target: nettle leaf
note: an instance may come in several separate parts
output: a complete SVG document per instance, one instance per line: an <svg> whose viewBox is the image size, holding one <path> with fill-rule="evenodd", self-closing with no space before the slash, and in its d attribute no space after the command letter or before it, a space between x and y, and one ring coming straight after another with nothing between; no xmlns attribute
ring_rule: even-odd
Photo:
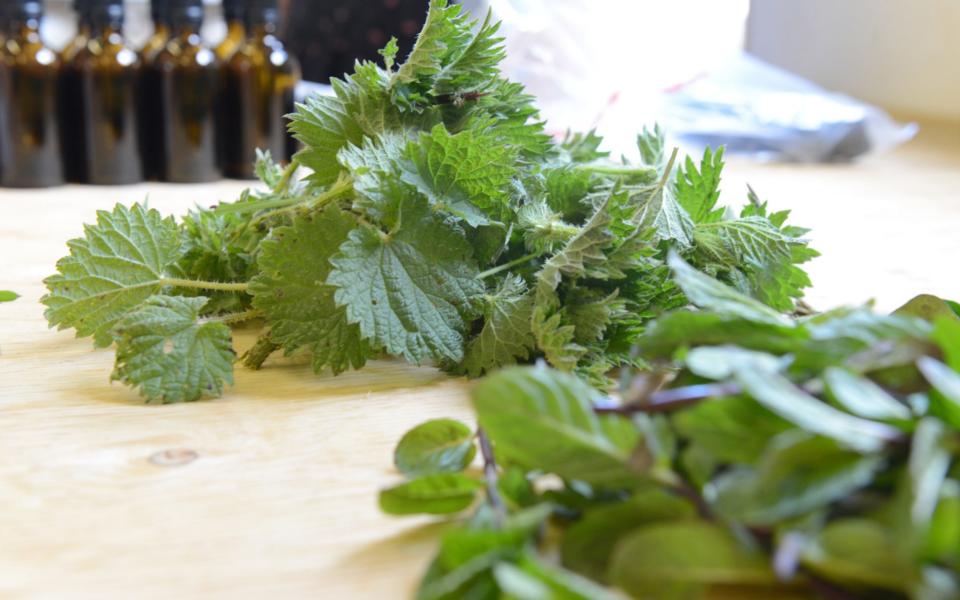
<svg viewBox="0 0 960 600"><path fill-rule="evenodd" d="M387 75L373 63L362 62L357 64L355 73L341 79L331 78L335 96L310 95L303 104L298 104L290 119L290 131L304 146L295 156L296 160L313 171L308 177L311 182L320 186L332 183L336 180L341 170L337 157L339 151L349 143L360 147L365 136L374 138L386 131L400 129L402 122L399 111L392 105L387 88Z"/></svg>
<svg viewBox="0 0 960 600"><path fill-rule="evenodd" d="M539 367L535 368L513 368L501 371L480 382L471 393L480 424L495 442L497 455L504 459L556 474L564 478L581 480L594 485L612 487L628 487L636 484L642 477L630 462L631 455L639 441L639 434L629 421L615 417L594 415L592 405L600 398L599 393L574 376Z"/></svg>
<svg viewBox="0 0 960 600"><path fill-rule="evenodd" d="M748 550L730 533L720 526L701 521L690 521L649 525L632 533L617 546L610 568L609 576L613 583L635 597L676 598L694 598L711 585L765 586L776 583L776 579L765 558L761 553Z"/></svg>
<svg viewBox="0 0 960 600"><path fill-rule="evenodd" d="M117 325L115 334L117 338L116 365L111 378L138 388L146 400L167 403L196 401L204 397L216 397L222 394L224 383L232 385L235 354L232 348L231 331L225 324L213 322L202 323L198 320L201 310L208 299L200 297L151 296L138 308L124 317Z"/></svg>
<svg viewBox="0 0 960 600"><path fill-rule="evenodd" d="M563 316L557 309L559 302L552 296L553 300L544 300L538 299L533 309L531 327L537 347L550 365L562 371L572 371L587 352L587 348L575 342L576 334L576 329L574 325L564 322Z"/></svg>
<svg viewBox="0 0 960 600"><path fill-rule="evenodd" d="M824 380L831 396L838 405L851 413L868 419L887 420L904 420L912 418L911 412L905 405L892 396L882 388L867 378L838 367L829 367L824 373Z"/></svg>
<svg viewBox="0 0 960 600"><path fill-rule="evenodd" d="M417 478L380 492L379 503L381 510L389 514L398 515L425 514L449 514L459 512L469 507L475 500L477 492L484 484L480 481L459 473L436 473Z"/></svg>
<svg viewBox="0 0 960 600"><path fill-rule="evenodd" d="M527 360L535 346L535 339L531 327L531 322L534 304L533 297L526 289L521 277L514 275L507 275L493 294L485 296L483 309L484 323L481 332L471 340L467 348L462 365L469 376L475 377L500 367L514 364L519 360Z"/></svg>
<svg viewBox="0 0 960 600"><path fill-rule="evenodd" d="M687 501L661 490L654 489L639 492L627 501L598 507L587 512L583 518L572 525L564 534L561 545L562 565L599 582L608 583L609 563L619 542L640 527L659 522L692 519L696 513L695 508Z"/></svg>
<svg viewBox="0 0 960 600"><path fill-rule="evenodd" d="M676 243L680 248L685 249L691 248L694 242L693 233L693 222L689 215L674 197L672 190L668 187L664 187L657 190L642 207L637 216L637 221L642 229L651 228L654 233L654 242L668 241Z"/></svg>
<svg viewBox="0 0 960 600"><path fill-rule="evenodd" d="M558 287L563 276L574 279L588 275L592 266L602 264L605 260L604 249L613 241L613 236L607 227L611 220L608 211L609 204L613 195L611 194L595 211L591 218L565 246L546 261L537 275L537 295L543 297L549 297Z"/></svg>
<svg viewBox="0 0 960 600"><path fill-rule="evenodd" d="M97 225L84 225L85 237L69 241L70 255L57 262L58 273L43 280L49 291L40 301L46 306L45 316L52 327L76 329L78 337L93 336L96 347L107 347L113 342L113 327L128 312L161 291L167 271L181 257L178 230L172 217L164 218L156 211L137 204L129 208L118 204L112 211L97 211Z"/></svg>
<svg viewBox="0 0 960 600"><path fill-rule="evenodd" d="M330 206L321 213L298 215L289 226L274 229L269 238L262 243L258 263L260 272L250 284L254 306L266 315L270 324L270 339L281 346L288 355L304 347L311 349L313 369L316 373L329 367L336 375L350 368L361 368L372 351L369 345L362 337L358 325L348 322L346 309L336 304L334 297L337 288L326 283L332 268L330 260L355 226L355 220L335 206Z"/></svg>
<svg viewBox="0 0 960 600"><path fill-rule="evenodd" d="M348 320L359 325L364 338L395 356L400 356L417 363L428 357L455 362L462 360L464 351L464 333L485 290L471 255L471 249L463 235L431 214L425 203L406 205L400 214L398 230L388 234L367 225L354 229L331 262L335 266L326 283L339 287L334 296L338 305L346 308Z"/></svg>
<svg viewBox="0 0 960 600"><path fill-rule="evenodd" d="M462 49L467 45L470 38L469 25L466 21L467 16L462 13L459 5L448 5L447 0L431 0L424 25L419 33L413 49L405 61L392 76L390 85L409 84L422 79L436 77L451 54L462 54Z"/></svg>
<svg viewBox="0 0 960 600"><path fill-rule="evenodd" d="M450 419L438 419L425 422L413 428L402 437L394 452L394 462L399 471L408 476L418 476L449 472L460 472L467 468L475 456L476 450L473 431L463 423Z"/></svg>
<svg viewBox="0 0 960 600"><path fill-rule="evenodd" d="M11 302L15 300L21 296L13 291L4 290L0 290L0 303L7 302Z"/></svg>
<svg viewBox="0 0 960 600"><path fill-rule="evenodd" d="M846 497L871 483L884 462L881 456L864 456L843 448L834 441L796 430L778 436L766 450L755 470L737 470L724 475L714 482L717 493L714 505L721 514L733 520L755 526L771 525L783 520L797 517Z"/></svg>
<svg viewBox="0 0 960 600"><path fill-rule="evenodd" d="M448 213L474 227L508 219L509 185L517 170L517 151L512 147L499 143L496 136L468 129L451 135L443 125L437 125L428 133L422 133L417 140L408 144L405 156L411 161L401 177L426 196L435 210Z"/></svg>
<svg viewBox="0 0 960 600"><path fill-rule="evenodd" d="M709 309L721 315L737 317L753 322L782 326L790 326L792 321L771 308L755 300L736 291L713 278L693 268L676 253L671 251L667 261L674 274L677 283L692 303L702 308Z"/></svg>
<svg viewBox="0 0 960 600"><path fill-rule="evenodd" d="M723 165L723 146L714 152L709 146L705 151L698 170L696 165L691 158L687 157L684 166L678 170L674 185L674 189L677 203L686 211L694 223L714 223L721 220L724 214L724 208L716 208L720 193L719 187Z"/></svg>
<svg viewBox="0 0 960 600"><path fill-rule="evenodd" d="M574 326L576 342L586 344L600 341L609 327L615 319L629 314L624 301L619 298L619 290L608 293L601 290L582 288L574 288L566 294L562 310L565 321Z"/></svg>
<svg viewBox="0 0 960 600"><path fill-rule="evenodd" d="M637 137L637 144L643 164L653 167L657 170L658 175L662 176L667 163L667 156L665 150L666 146L665 133L659 124L655 124L654 128L650 129L645 126L642 131Z"/></svg>
<svg viewBox="0 0 960 600"><path fill-rule="evenodd" d="M491 13L490 10L479 27L473 27L472 37L459 48L455 47L434 79L433 90L435 94L474 92L485 89L499 77L498 66L505 56L504 38L497 35L500 28L500 22L493 22Z"/></svg>

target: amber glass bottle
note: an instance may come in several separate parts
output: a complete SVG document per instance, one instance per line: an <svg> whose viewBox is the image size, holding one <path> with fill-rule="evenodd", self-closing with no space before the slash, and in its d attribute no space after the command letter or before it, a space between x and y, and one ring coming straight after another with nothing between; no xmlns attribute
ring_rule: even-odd
<svg viewBox="0 0 960 600"><path fill-rule="evenodd" d="M223 11L223 15L227 28L227 34L221 43L217 46L216 51L218 58L223 62L230 58L240 47L246 39L246 28L244 20L243 0L223 0L222 5Z"/></svg>
<svg viewBox="0 0 960 600"><path fill-rule="evenodd" d="M65 177L72 182L86 182L86 144L84 136L84 105L79 101L82 96L82 84L75 59L79 52L87 47L91 31L89 9L90 0L74 0L73 5L77 18L77 32L61 53L62 68L60 76L58 106L60 125L62 158Z"/></svg>
<svg viewBox="0 0 960 600"><path fill-rule="evenodd" d="M158 73L161 105L160 115L163 126L162 145L163 179L174 182L199 182L220 179L217 127L217 115L220 87L219 65L214 52L202 42L200 32L203 16L202 0L172 0L170 4L172 31L171 39L155 59L153 69Z"/></svg>
<svg viewBox="0 0 960 600"><path fill-rule="evenodd" d="M91 183L105 185L134 183L142 180L137 121L137 89L140 67L138 55L124 40L122 33L124 9L122 0L89 0L90 39L72 60L81 82L81 100L84 116L83 121L87 180Z"/></svg>
<svg viewBox="0 0 960 600"><path fill-rule="evenodd" d="M0 185L15 187L38 187L63 184L63 171L61 163L57 106L57 86L61 63L56 53L45 45L40 37L39 26L43 10L39 0L22 0L15 3L8 3L12 29L0 54L0 147L2 171L0 175Z"/></svg>
<svg viewBox="0 0 960 600"><path fill-rule="evenodd" d="M155 68L157 55L165 48L171 37L171 27L168 0L151 0L150 9L154 30L150 37L140 51L141 73L138 106L140 125L140 153L145 177L152 180L162 179L165 170L163 160L163 142L164 130L161 115L162 106L159 71Z"/></svg>
<svg viewBox="0 0 960 600"><path fill-rule="evenodd" d="M276 36L278 13L276 0L247 0L246 9L247 39L224 65L223 125L224 173L230 178L252 178L256 148L269 150L276 160L289 159L289 145L284 116L293 110L294 88L300 76L300 69L295 59L288 54Z"/></svg>

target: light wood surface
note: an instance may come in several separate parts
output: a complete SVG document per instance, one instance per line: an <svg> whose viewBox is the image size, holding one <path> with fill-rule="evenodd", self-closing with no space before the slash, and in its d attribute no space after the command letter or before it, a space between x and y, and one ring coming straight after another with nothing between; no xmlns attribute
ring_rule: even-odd
<svg viewBox="0 0 960 600"><path fill-rule="evenodd" d="M177 215L191 206L233 197L244 184L228 182L205 186L144 185L127 188L67 187L41 191L0 191L0 289L14 289L24 297L0 308L0 598L407 598L430 556L439 528L422 519L395 519L378 514L376 490L398 479L391 467L391 447L407 428L427 418L449 416L470 421L465 381L395 362L377 362L360 371L335 378L315 377L306 365L274 360L257 373L238 368L236 385L221 400L174 406L144 406L130 389L108 383L113 352L92 350L90 341L47 330L39 303L42 280L97 209L150 197L150 205ZM810 267L816 285L809 299L818 308L876 298L880 308L893 308L922 291L960 299L956 262L960 257L960 127L927 124L919 140L893 154L848 166L764 166L733 160L724 183L725 202L741 204L747 180L776 208L793 207L796 222L815 228L810 240L825 255ZM243 349L253 340L251 332L239 332L236 343Z"/></svg>

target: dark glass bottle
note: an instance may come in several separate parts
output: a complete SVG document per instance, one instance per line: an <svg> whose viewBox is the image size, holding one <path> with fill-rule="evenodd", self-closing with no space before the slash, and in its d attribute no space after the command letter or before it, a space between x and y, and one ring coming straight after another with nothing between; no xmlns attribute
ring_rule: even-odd
<svg viewBox="0 0 960 600"><path fill-rule="evenodd" d="M163 157L163 142L164 130L161 114L162 108L160 74L156 68L156 58L170 40L172 26L170 21L169 0L151 0L150 9L154 30L150 37L140 51L141 71L138 107L140 126L140 152L144 176L152 180L160 180L165 172Z"/></svg>
<svg viewBox="0 0 960 600"><path fill-rule="evenodd" d="M248 0L246 8L247 39L224 65L223 125L224 173L230 178L253 178L253 165L257 148L269 150L276 160L289 159L291 145L286 130L284 116L293 110L294 88L300 76L299 66L276 37L278 13L276 0Z"/></svg>
<svg viewBox="0 0 960 600"><path fill-rule="evenodd" d="M223 0L222 5L223 11L223 15L227 28L227 32L225 37L216 48L217 57L222 61L227 61L240 47L246 39L246 28L244 20L243 0Z"/></svg>
<svg viewBox="0 0 960 600"><path fill-rule="evenodd" d="M61 70L59 86L58 108L60 125L61 150L65 178L70 182L86 182L86 147L84 122L85 116L82 101L82 85L78 68L75 61L77 54L87 46L91 32L89 8L89 0L74 0L73 5L77 18L77 32L61 53Z"/></svg>
<svg viewBox="0 0 960 600"><path fill-rule="evenodd" d="M199 182L220 179L217 116L220 86L219 64L213 51L201 41L200 28L203 18L202 0L174 0L170 3L172 30L172 36L165 47L156 57L153 68L158 74L161 106L160 115L163 124L162 153L165 180L175 182Z"/></svg>
<svg viewBox="0 0 960 600"><path fill-rule="evenodd" d="M86 165L87 180L91 183L105 185L134 183L142 180L137 117L137 90L140 68L139 56L124 40L122 33L124 9L122 0L89 0L90 39L85 47L78 52L73 61L81 82Z"/></svg>
<svg viewBox="0 0 960 600"><path fill-rule="evenodd" d="M39 25L43 10L39 0L21 0L15 3L8 3L12 29L0 53L0 161L3 167L0 177L0 185L15 187L38 187L58 185L64 181L61 161L57 106L57 87L61 63L56 53L45 45L40 37Z"/></svg>

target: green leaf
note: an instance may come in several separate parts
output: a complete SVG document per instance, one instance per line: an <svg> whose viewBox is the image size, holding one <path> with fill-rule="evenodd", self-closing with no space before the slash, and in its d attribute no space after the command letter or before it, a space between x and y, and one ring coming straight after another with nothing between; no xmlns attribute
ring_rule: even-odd
<svg viewBox="0 0 960 600"><path fill-rule="evenodd" d="M798 517L847 497L857 490L870 484L884 463L884 459L878 456L863 456L845 449L832 440L814 436L800 430L793 430L777 437L766 450L755 470L734 471L720 477L714 484L717 494L714 505L721 514L732 520L755 526L774 525L784 520Z"/></svg>
<svg viewBox="0 0 960 600"><path fill-rule="evenodd" d="M436 76L451 53L456 52L467 43L465 37L469 30L465 25L460 5L447 6L447 0L431 0L425 22L417 37L414 47L405 61L391 79L391 85L411 83L423 78Z"/></svg>
<svg viewBox="0 0 960 600"><path fill-rule="evenodd" d="M929 294L921 294L916 296L894 311L893 314L898 315L906 315L920 318L931 323L941 318L945 318L956 323L960 323L960 318L945 301L936 296Z"/></svg>
<svg viewBox="0 0 960 600"><path fill-rule="evenodd" d="M11 302L15 300L21 296L13 291L0 290L0 303L5 302Z"/></svg>
<svg viewBox="0 0 960 600"><path fill-rule="evenodd" d="M425 204L406 205L401 213L399 230L388 234L367 225L354 229L331 262L335 265L326 283L339 287L334 295L338 305L346 308L349 322L358 323L364 338L395 356L402 356L415 363L428 357L456 362L463 358L464 338L468 318L472 317L484 290L482 282L476 278L478 270L470 255L470 246L462 235L430 214Z"/></svg>
<svg viewBox="0 0 960 600"><path fill-rule="evenodd" d="M940 495L935 511L929 525L922 549L925 558L946 563L956 570L960 565L960 483L953 479L947 479L941 488Z"/></svg>
<svg viewBox="0 0 960 600"><path fill-rule="evenodd" d="M709 400L679 413L673 418L672 423L678 434L710 453L718 462L734 464L738 463L753 464L762 458L771 439L790 428L790 423L751 400L740 396L731 396Z"/></svg>
<svg viewBox="0 0 960 600"><path fill-rule="evenodd" d="M461 422L450 419L438 419L425 422L413 428L402 437L394 452L394 463L401 472L408 476L419 476L462 471L470 465L476 453L472 430Z"/></svg>
<svg viewBox="0 0 960 600"><path fill-rule="evenodd" d="M200 312L208 299L201 297L189 298L165 296L151 296L138 308L124 317L116 326L117 346L115 370L110 378L138 388L146 400L166 403L187 402L221 395L225 384L233 384L233 365L235 354L232 348L230 328L220 323L198 321Z"/></svg>
<svg viewBox="0 0 960 600"><path fill-rule="evenodd" d="M841 368L835 367L829 367L824 373L824 380L832 398L842 408L853 414L867 419L886 420L905 420L911 418L911 413L909 409L879 386L868 379Z"/></svg>
<svg viewBox="0 0 960 600"><path fill-rule="evenodd" d="M776 582L764 556L742 547L739 541L719 526L700 521L651 524L632 533L617 546L610 568L609 576L613 583L635 597L650 598L695 598L707 587L714 585L768 585Z"/></svg>
<svg viewBox="0 0 960 600"><path fill-rule="evenodd" d="M789 326L793 323L778 312L759 302L734 290L713 278L696 270L688 264L674 251L668 256L668 263L672 270L677 283L693 304L705 309L709 309L721 315L741 318L753 322L784 326Z"/></svg>
<svg viewBox="0 0 960 600"><path fill-rule="evenodd" d="M723 146L715 152L707 146L701 161L699 171L691 158L687 157L684 166L679 169L674 184L675 195L677 203L687 212L694 223L713 223L719 221L723 216L724 208L717 209L716 205L720 194L719 187L723 165Z"/></svg>
<svg viewBox="0 0 960 600"><path fill-rule="evenodd" d="M449 514L459 512L469 507L475 500L477 491L483 487L482 482L459 473L436 473L414 479L380 492L379 503L381 510L389 514L398 515L425 514Z"/></svg>
<svg viewBox="0 0 960 600"><path fill-rule="evenodd" d="M548 598L552 600L615 600L618 596L606 589L573 573L556 567L547 563L529 551L521 556L516 563L502 562L494 567L494 575L505 598L512 600L542 600Z"/></svg>
<svg viewBox="0 0 960 600"><path fill-rule="evenodd" d="M537 293L540 298L550 297L559 285L563 276L574 279L588 275L592 266L599 265L605 261L604 248L609 245L613 237L607 227L611 219L608 210L613 195L611 194L598 207L590 219L575 236L571 238L563 248L546 261L537 275Z"/></svg>
<svg viewBox="0 0 960 600"><path fill-rule="evenodd" d="M802 558L803 564L814 572L842 584L874 587L897 591L906 591L918 577L917 568L905 561L898 549L898 541L891 536L890 532L877 522L856 518L836 520L829 524L812 543L805 547Z"/></svg>
<svg viewBox="0 0 960 600"><path fill-rule="evenodd" d="M497 142L496 136L468 129L451 135L443 125L437 125L428 133L421 133L419 139L407 146L406 155L410 163L403 173L403 179L427 197L434 210L450 214L474 227L508 219L509 185L516 173L517 150Z"/></svg>
<svg viewBox="0 0 960 600"><path fill-rule="evenodd" d="M884 444L899 438L899 431L887 425L859 418L837 410L797 387L786 377L772 372L747 369L737 369L736 379L750 396L768 409L805 430L833 439L850 448L863 453L875 452L883 448Z"/></svg>
<svg viewBox="0 0 960 600"><path fill-rule="evenodd" d="M934 388L936 393L931 395L931 413L937 416L955 428L960 428L960 374L949 367L933 358L925 356L917 359L917 366L924 377Z"/></svg>
<svg viewBox="0 0 960 600"><path fill-rule="evenodd" d="M927 532L934 515L940 495L952 458L949 448L949 434L945 427L938 419L926 418L919 422L913 436L907 468L907 475L909 487L909 519L911 532L918 536L924 536Z"/></svg>
<svg viewBox="0 0 960 600"><path fill-rule="evenodd" d="M643 206L636 217L641 229L649 228L653 230L655 243L666 241L674 242L682 249L690 248L693 244L693 222L688 214L677 202L671 189L665 187L658 190Z"/></svg>
<svg viewBox="0 0 960 600"><path fill-rule="evenodd" d="M318 373L329 367L336 375L350 368L361 368L371 353L369 345L361 336L359 326L348 322L346 310L335 303L334 296L336 288L326 283L332 268L330 260L355 226L354 220L334 205L321 212L296 216L290 226L273 229L269 238L261 244L258 262L260 272L251 283L250 290L254 297L253 305L267 316L270 326L270 337L273 342L282 346L288 355L303 347L311 349L313 370Z"/></svg>
<svg viewBox="0 0 960 600"><path fill-rule="evenodd" d="M702 345L714 345L735 344L743 348L778 354L788 353L801 349L807 336L806 331L800 328L768 323L759 323L751 319L722 315L713 312L678 310L666 314L652 322L638 343L645 356L671 356L678 348Z"/></svg>
<svg viewBox="0 0 960 600"><path fill-rule="evenodd" d="M453 47L454 51L449 53L442 67L435 77L432 91L436 94L474 92L486 89L495 82L499 75L499 64L505 56L504 39L497 35L501 23L491 21L491 13L489 9L483 22L474 28L475 21L468 24L468 28L473 30L470 38L459 48ZM457 25L462 25L463 21L457 21Z"/></svg>
<svg viewBox="0 0 960 600"><path fill-rule="evenodd" d="M614 487L635 485L641 477L629 461L639 439L636 429L627 421L616 417L595 415L591 405L601 397L596 391L574 376L539 367L535 368L511 368L487 377L476 386L471 395L481 425L495 443L495 450L501 459L554 473L566 479L578 479L594 485Z"/></svg>
<svg viewBox="0 0 960 600"><path fill-rule="evenodd" d="M469 342L462 365L470 377L475 377L500 367L514 364L519 360L527 360L535 345L535 341L531 328L533 305L533 296L525 290L523 279L515 275L507 275L493 294L484 297L484 325L480 333Z"/></svg>
<svg viewBox="0 0 960 600"><path fill-rule="evenodd" d="M604 336L609 326L617 319L629 314L624 301L618 298L619 290L608 293L604 290L599 290L581 287L569 290L564 300L563 313L564 321L572 325L575 330L575 341L584 344L599 342Z"/></svg>
<svg viewBox="0 0 960 600"><path fill-rule="evenodd" d="M157 211L135 204L130 209L118 204L112 212L97 211L97 225L85 225L85 238L72 239L68 244L71 254L57 262L58 273L43 280L50 292L40 300L47 308L44 314L52 327L76 329L78 337L93 336L97 347L108 347L113 341L113 326L127 313L161 290L168 270L180 257L180 248L177 228L173 218L163 218Z"/></svg>
<svg viewBox="0 0 960 600"><path fill-rule="evenodd" d="M695 517L695 509L689 502L661 490L640 491L627 501L599 507L590 511L566 531L561 542L561 558L564 566L601 583L607 583L609 563L617 544L634 530L651 523L689 519Z"/></svg>
<svg viewBox="0 0 960 600"><path fill-rule="evenodd" d="M395 61L397 55L399 50L397 38L392 36L385 47L379 50L378 53L383 57L385 69L389 72L392 71Z"/></svg>
<svg viewBox="0 0 960 600"><path fill-rule="evenodd" d="M348 144L362 145L364 137L376 137L386 131L400 129L402 122L399 112L392 104L386 88L388 76L373 63L363 62L357 64L355 73L342 79L332 78L331 83L335 96L325 96L317 94L309 96L303 104L298 104L290 119L290 130L304 146L295 156L296 161L314 171L307 179L317 185L326 185L334 182L342 169L336 157L340 150Z"/></svg>
<svg viewBox="0 0 960 600"><path fill-rule="evenodd" d="M934 321L934 327L930 337L940 346L944 356L944 362L955 371L960 372L960 321L952 319L943 318L939 318Z"/></svg>
<svg viewBox="0 0 960 600"><path fill-rule="evenodd" d="M662 176L667 162L665 133L659 125L660 124L656 124L652 130L645 126L642 131L637 137L637 144L643 164L655 168L660 176Z"/></svg>
<svg viewBox="0 0 960 600"><path fill-rule="evenodd" d="M559 370L568 372L574 370L588 349L574 341L576 337L576 328L572 325L564 322L562 313L555 312L559 301L534 305L531 327L536 343L537 348L543 353L544 357L550 365Z"/></svg>
<svg viewBox="0 0 960 600"><path fill-rule="evenodd" d="M770 354L746 349L736 346L700 346L689 351L684 359L687 368L693 373L703 378L718 380L725 380L731 377L740 369L751 369L761 371L779 372L786 366L782 359Z"/></svg>

